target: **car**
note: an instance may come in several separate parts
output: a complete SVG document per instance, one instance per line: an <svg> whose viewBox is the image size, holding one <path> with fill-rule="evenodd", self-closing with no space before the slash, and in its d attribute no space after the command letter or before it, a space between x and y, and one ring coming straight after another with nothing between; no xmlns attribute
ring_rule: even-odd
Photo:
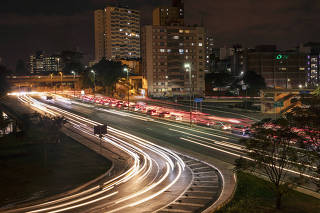
<svg viewBox="0 0 320 213"><path fill-rule="evenodd" d="M163 111L165 112L161 112L159 115L159 117L165 118L169 118L171 116L170 113L171 112Z"/></svg>
<svg viewBox="0 0 320 213"><path fill-rule="evenodd" d="M216 122L208 120L209 121L205 121L205 125L208 127L213 127L216 123Z"/></svg>
<svg viewBox="0 0 320 213"><path fill-rule="evenodd" d="M147 115L149 115L153 116L157 114L157 111L153 109L151 109L147 111Z"/></svg>
<svg viewBox="0 0 320 213"><path fill-rule="evenodd" d="M249 128L244 126L235 126L231 128L231 132L235 134L237 134L243 136L250 136L251 134L251 132Z"/></svg>
<svg viewBox="0 0 320 213"><path fill-rule="evenodd" d="M170 118L177 121L181 121L182 120L182 116L178 115L173 115L175 114L171 115L171 117Z"/></svg>
<svg viewBox="0 0 320 213"><path fill-rule="evenodd" d="M116 107L117 105L117 101L112 101L114 102L111 102L110 106L112 107Z"/></svg>
<svg viewBox="0 0 320 213"><path fill-rule="evenodd" d="M226 124L222 122L219 121L215 123L212 127L216 129L225 130L230 130L231 129L231 125L230 124Z"/></svg>

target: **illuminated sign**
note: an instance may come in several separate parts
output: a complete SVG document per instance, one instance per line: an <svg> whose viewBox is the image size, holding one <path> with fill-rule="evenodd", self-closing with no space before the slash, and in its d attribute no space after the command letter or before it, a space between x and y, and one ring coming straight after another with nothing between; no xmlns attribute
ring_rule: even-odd
<svg viewBox="0 0 320 213"><path fill-rule="evenodd" d="M276 57L277 60L287 60L288 59L288 55L280 54L279 53Z"/></svg>

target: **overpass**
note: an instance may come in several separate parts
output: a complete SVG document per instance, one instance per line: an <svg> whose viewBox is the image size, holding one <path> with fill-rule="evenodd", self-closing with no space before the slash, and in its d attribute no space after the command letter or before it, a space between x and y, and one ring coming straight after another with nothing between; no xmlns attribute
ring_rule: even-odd
<svg viewBox="0 0 320 213"><path fill-rule="evenodd" d="M69 89L74 89L78 90L82 87L81 86L80 76L74 75L58 75L60 76L50 75L45 76L39 75L34 75L30 76L7 76L7 80L11 85L11 89L17 91L43 91Z"/></svg>

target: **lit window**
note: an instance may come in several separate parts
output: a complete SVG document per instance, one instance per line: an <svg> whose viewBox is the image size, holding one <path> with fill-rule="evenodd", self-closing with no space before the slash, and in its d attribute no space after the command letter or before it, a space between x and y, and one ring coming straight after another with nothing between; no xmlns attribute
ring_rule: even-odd
<svg viewBox="0 0 320 213"><path fill-rule="evenodd" d="M179 53L182 54L184 53L184 49L179 49Z"/></svg>
<svg viewBox="0 0 320 213"><path fill-rule="evenodd" d="M203 44L201 43L199 43L199 46L203 46Z"/></svg>
<svg viewBox="0 0 320 213"><path fill-rule="evenodd" d="M179 39L179 36L173 36L173 39Z"/></svg>
<svg viewBox="0 0 320 213"><path fill-rule="evenodd" d="M190 30L185 30L185 33L190 33Z"/></svg>
<svg viewBox="0 0 320 213"><path fill-rule="evenodd" d="M165 49L160 49L160 52L164 53L165 51Z"/></svg>
<svg viewBox="0 0 320 213"><path fill-rule="evenodd" d="M180 29L179 32L179 33L183 33L184 31Z"/></svg>

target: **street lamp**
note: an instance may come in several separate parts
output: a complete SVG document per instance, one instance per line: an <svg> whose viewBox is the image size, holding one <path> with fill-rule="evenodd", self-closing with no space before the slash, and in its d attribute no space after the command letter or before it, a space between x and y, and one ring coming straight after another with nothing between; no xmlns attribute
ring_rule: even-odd
<svg viewBox="0 0 320 213"><path fill-rule="evenodd" d="M63 74L64 73L60 72L59 73L61 77L61 83L60 88L62 88L62 82Z"/></svg>
<svg viewBox="0 0 320 213"><path fill-rule="evenodd" d="M71 71L72 75L73 73L74 81L73 86L74 88L73 87L74 91L74 99L75 97L75 75L76 75L75 71Z"/></svg>
<svg viewBox="0 0 320 213"><path fill-rule="evenodd" d="M130 90L129 75L129 71L127 67L126 67L122 70L127 73L127 77L128 89L128 112L130 110L129 105L131 104L129 102Z"/></svg>
<svg viewBox="0 0 320 213"><path fill-rule="evenodd" d="M190 103L190 126L192 126L192 98L191 83L191 67L190 63L186 63L185 62L184 67L187 73L188 71L189 73L189 89L190 101L189 105Z"/></svg>
<svg viewBox="0 0 320 213"><path fill-rule="evenodd" d="M50 74L51 82L51 86L53 89L53 73Z"/></svg>
<svg viewBox="0 0 320 213"><path fill-rule="evenodd" d="M94 99L95 97L96 83L96 72L93 70L91 70L92 75L93 73L94 79Z"/></svg>
<svg viewBox="0 0 320 213"><path fill-rule="evenodd" d="M166 87L166 92L167 96L169 96L168 93L168 76L167 75L165 76L166 82L165 81Z"/></svg>
<svg viewBox="0 0 320 213"><path fill-rule="evenodd" d="M57 68L57 72L59 72L59 66L60 58L57 58L58 63Z"/></svg>

